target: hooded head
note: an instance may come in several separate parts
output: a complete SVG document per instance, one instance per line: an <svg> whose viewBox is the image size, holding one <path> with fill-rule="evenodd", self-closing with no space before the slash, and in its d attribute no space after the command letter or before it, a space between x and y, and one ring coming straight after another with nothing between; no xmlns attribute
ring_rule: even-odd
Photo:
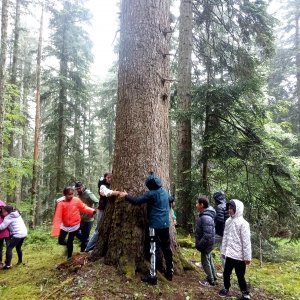
<svg viewBox="0 0 300 300"><path fill-rule="evenodd" d="M152 174L148 176L145 182L145 184L149 190L159 190L157 189L161 188L162 184L161 183L161 179L157 176L153 174Z"/></svg>
<svg viewBox="0 0 300 300"><path fill-rule="evenodd" d="M225 193L222 191L218 191L214 193L213 196L214 199L217 204L226 203Z"/></svg>
<svg viewBox="0 0 300 300"><path fill-rule="evenodd" d="M233 199L229 201L230 202L226 204L226 209L227 211L230 207L231 208L233 209L235 213L233 217L238 217L243 216L244 209L244 205L241 200L235 199Z"/></svg>

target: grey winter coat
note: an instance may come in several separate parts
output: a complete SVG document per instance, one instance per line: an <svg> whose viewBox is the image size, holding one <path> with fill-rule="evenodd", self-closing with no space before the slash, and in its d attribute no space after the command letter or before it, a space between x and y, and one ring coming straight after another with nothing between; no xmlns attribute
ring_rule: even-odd
<svg viewBox="0 0 300 300"><path fill-rule="evenodd" d="M196 230L196 249L200 251L200 252L209 253L213 250L213 246L215 241L215 225L214 221L216 213L213 207L209 206L209 207L199 214L199 217L197 221Z"/></svg>

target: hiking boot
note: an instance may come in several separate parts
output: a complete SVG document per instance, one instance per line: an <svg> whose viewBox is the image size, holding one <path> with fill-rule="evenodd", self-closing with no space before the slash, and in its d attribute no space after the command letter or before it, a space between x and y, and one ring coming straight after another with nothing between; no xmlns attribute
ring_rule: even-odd
<svg viewBox="0 0 300 300"><path fill-rule="evenodd" d="M173 276L173 272L165 272L164 275L167 280L172 281Z"/></svg>
<svg viewBox="0 0 300 300"><path fill-rule="evenodd" d="M201 280L203 281L199 281L199 285L200 284L206 287L210 287L215 286L215 283L213 282L211 282L207 280Z"/></svg>
<svg viewBox="0 0 300 300"><path fill-rule="evenodd" d="M218 294L220 297L226 297L228 295L229 291L230 290L228 290L224 288L225 289L220 290Z"/></svg>
<svg viewBox="0 0 300 300"><path fill-rule="evenodd" d="M142 281L151 285L156 285L157 283L157 278L156 276L152 276L149 274L145 274L147 275L143 275L141 278Z"/></svg>

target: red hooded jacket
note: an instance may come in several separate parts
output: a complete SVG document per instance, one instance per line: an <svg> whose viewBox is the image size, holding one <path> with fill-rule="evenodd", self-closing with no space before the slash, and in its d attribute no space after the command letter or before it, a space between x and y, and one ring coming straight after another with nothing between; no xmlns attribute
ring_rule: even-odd
<svg viewBox="0 0 300 300"><path fill-rule="evenodd" d="M71 227L76 225L80 223L81 221L80 212L91 215L95 215L95 209L89 207L82 202L79 198L73 196L72 200L68 201L63 200L58 203L56 209L53 221L52 228L52 236L59 236L61 223L62 223L67 227Z"/></svg>

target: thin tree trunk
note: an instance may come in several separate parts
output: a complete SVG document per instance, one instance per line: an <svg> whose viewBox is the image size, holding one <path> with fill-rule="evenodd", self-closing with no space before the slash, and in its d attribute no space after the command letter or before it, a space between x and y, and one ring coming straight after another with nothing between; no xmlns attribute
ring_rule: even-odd
<svg viewBox="0 0 300 300"><path fill-rule="evenodd" d="M179 41L178 70L178 100L177 109L182 114L177 122L178 139L177 166L177 201L180 213L179 216L179 221L185 229L189 229L188 226L192 214L191 189L191 153L192 149L191 128L191 118L189 112L191 105L191 68L192 64L191 60L192 48L192 0L181 0L180 6Z"/></svg>
<svg viewBox="0 0 300 300"><path fill-rule="evenodd" d="M10 80L11 84L16 85L17 85L17 70L19 55L19 47L20 25L20 8L21 0L16 0L15 20L14 29L13 51L12 64ZM15 147L14 143L15 139L13 130L10 134L10 139L9 148L8 146L10 156L13 157L17 154L17 150L15 154L14 151ZM13 95L11 102L11 108L12 112L14 112L18 99L18 97L14 96ZM15 123L12 119L13 127Z"/></svg>
<svg viewBox="0 0 300 300"><path fill-rule="evenodd" d="M11 73L10 81L13 85L17 86L17 70L19 58L19 47L20 25L20 12L21 0L16 0L15 21L14 30L13 53ZM14 135L14 131L12 131L10 135L9 151L9 155L18 159L22 159L22 137ZM8 196L8 202L16 200L16 204L20 202L21 177L16 175L16 185L15 189L14 194ZM11 102L11 109L14 113L16 107L19 101L20 105L20 97L13 96ZM12 125L17 127L17 122L12 120ZM13 143L17 140L17 144Z"/></svg>
<svg viewBox="0 0 300 300"><path fill-rule="evenodd" d="M3 147L3 139L4 125L5 103L5 97L6 67L7 42L8 13L8 0L2 0L2 4L1 27L1 42L0 65L0 174L2 174Z"/></svg>
<svg viewBox="0 0 300 300"><path fill-rule="evenodd" d="M169 110L169 61L168 57L169 47L169 0L128 0L121 2L121 20L118 82L118 100L116 112L116 135L115 152L113 166L113 189L124 190L132 194L142 194L145 190L144 181L150 170L161 176L164 187L169 188L169 122L168 118ZM144 245L146 220L145 207L136 207L123 201L117 201L115 206L114 201L110 200L106 209L104 219L101 228L98 243L94 252L96 256L105 256L105 262L119 266L128 276L134 276L135 269L139 269L144 260Z"/></svg>
<svg viewBox="0 0 300 300"><path fill-rule="evenodd" d="M296 74L297 84L296 82L297 89L297 93L298 111L298 122L297 126L298 132L298 139L300 144L300 27L300 5L298 2L295 19L296 27L295 45L296 53Z"/></svg>
<svg viewBox="0 0 300 300"><path fill-rule="evenodd" d="M31 191L32 195L32 201L33 205L32 212L33 210L32 219L32 224L33 228L36 226L39 218L38 213L38 209L40 205L38 203L38 189L39 167L39 157L40 135L41 114L40 111L40 100L41 78L41 52L42 48L43 30L43 21L44 7L42 7L42 10L40 22L39 36L38 49L37 59L36 76L36 98L35 96L36 101L35 124L34 146L33 161L33 170L32 187Z"/></svg>
<svg viewBox="0 0 300 300"><path fill-rule="evenodd" d="M56 169L57 167L56 178L56 192L58 193L62 191L64 180L64 151L66 134L65 129L65 119L64 121L65 113L65 107L67 99L67 95L66 84L65 82L67 77L67 71L68 69L66 56L65 51L66 51L65 38L62 38L63 44L61 50L59 78L60 78L59 83L60 88L59 93L58 113L59 117L58 124L58 132L57 153L56 151L57 156ZM66 31L65 24L62 35L65 36Z"/></svg>

